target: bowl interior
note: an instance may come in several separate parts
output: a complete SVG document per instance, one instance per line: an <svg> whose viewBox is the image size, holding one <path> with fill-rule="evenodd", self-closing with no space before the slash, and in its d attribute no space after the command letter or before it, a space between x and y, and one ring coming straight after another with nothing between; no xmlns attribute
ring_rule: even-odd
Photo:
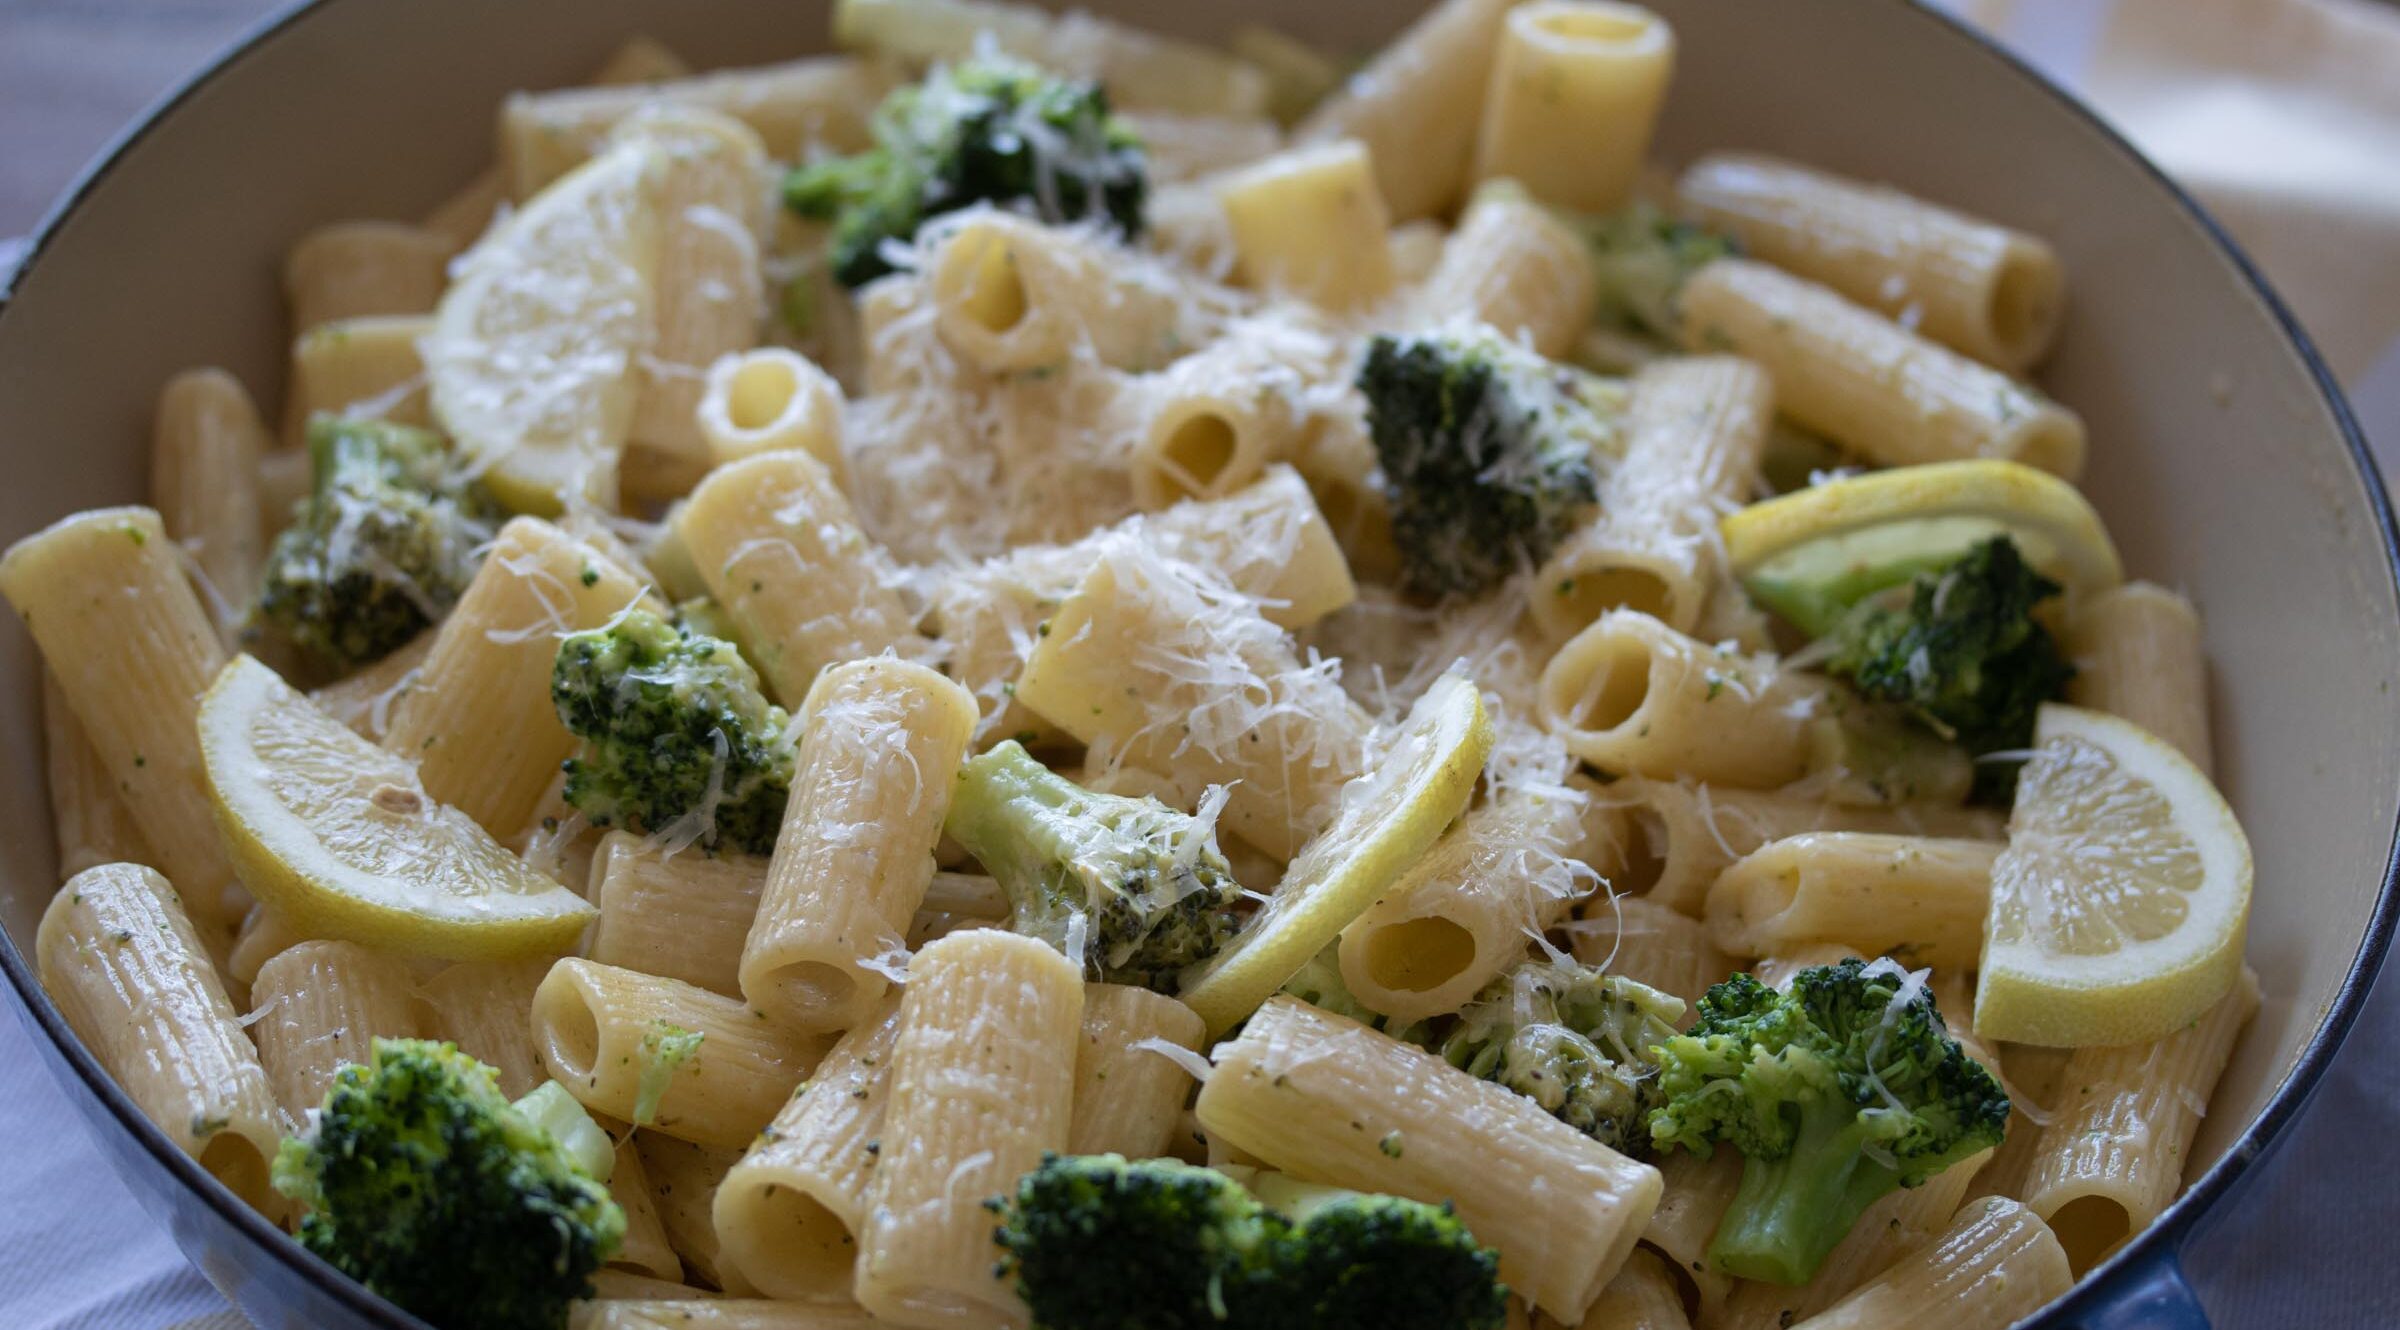
<svg viewBox="0 0 2400 1330"><path fill-rule="evenodd" d="M2086 488L2106 515L2131 571L2190 593L2206 614L2220 779L2251 834L2259 874L2249 953L2268 995L2202 1128L2197 1162L2213 1162L2268 1101L2344 981L2386 872L2400 781L2400 704L2392 685L2400 625L2380 514L2319 377L2229 254L2163 183L2087 118L1999 57L1911 5L1799 0L1766 7L1713 0L1654 0L1679 31L1679 68L1659 147L1671 162L1715 146L1764 149L1903 187L2050 236L2070 269L2070 316L2044 386L2085 415L2093 445ZM315 224L352 216L417 217L490 160L493 107L509 89L569 82L631 32L650 31L701 67L782 59L823 45L826 5L785 0L523 0L504 6L477 0L332 0L286 21L132 138L40 247L0 315L0 543L73 510L142 496L150 411L160 382L188 365L223 364L272 407L280 393L286 336L275 277L286 246ZM39 745L37 663L21 628L0 627L0 716L12 741L0 759L0 923L22 951L55 882ZM1260 21L1341 49L1373 48L1414 8L1359 0L1298 6L1261 0L1086 0L1090 9L1201 37Z"/></svg>

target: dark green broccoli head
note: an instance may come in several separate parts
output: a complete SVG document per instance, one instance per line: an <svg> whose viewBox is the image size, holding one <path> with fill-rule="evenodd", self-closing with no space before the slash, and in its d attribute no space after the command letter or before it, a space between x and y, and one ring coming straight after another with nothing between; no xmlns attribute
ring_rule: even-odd
<svg viewBox="0 0 2400 1330"><path fill-rule="evenodd" d="M1593 450L1608 424L1584 399L1577 376L1481 325L1465 325L1417 335L1374 337L1357 377L1380 464L1390 490L1392 535L1401 555L1403 588L1425 597L1480 593L1518 571L1540 564L1596 499Z"/></svg>
<svg viewBox="0 0 2400 1330"><path fill-rule="evenodd" d="M585 742L580 753L566 763L565 799L597 824L673 836L688 828L693 842L711 850L722 847L767 854L779 830L794 763L783 711L765 700L755 672L730 643L674 626L647 611L632 609L599 628L565 637L555 658L551 695L561 723Z"/></svg>
<svg viewBox="0 0 2400 1330"><path fill-rule="evenodd" d="M1449 1204L1434 1206L1382 1195L1345 1195L1311 1206L1276 1243L1272 1307L1235 1323L1273 1330L1494 1330L1506 1321L1506 1287L1499 1282L1497 1252L1478 1243Z"/></svg>
<svg viewBox="0 0 2400 1330"><path fill-rule="evenodd" d="M1528 1096L1554 1116L1616 1150L1637 1155L1649 1150L1648 1114L1660 1102L1653 1046L1673 1036L1684 1011L1682 1001L1638 983L1567 959L1525 962L1496 977L1464 1009L1439 1050L1452 1065Z"/></svg>
<svg viewBox="0 0 2400 1330"><path fill-rule="evenodd" d="M1917 575L1900 607L1872 599L1856 608L1828 634L1831 653L1825 668L1871 700L1897 703L1929 728L1976 754L2029 748L2038 705L2058 697L2074 672L2048 630L2032 614L2037 603L2059 592L2060 586L2029 568L2011 539L1993 536L1938 572ZM2013 781L2013 765L1979 763L1978 794L2004 794Z"/></svg>
<svg viewBox="0 0 2400 1330"><path fill-rule="evenodd" d="M275 1186L308 1208L297 1232L300 1243L382 1296L437 1325L488 1330L558 1330L572 1301L592 1295L590 1276L622 1241L625 1218L605 1187L592 1179L555 1138L514 1109L496 1087L493 1070L443 1042L377 1039L368 1066L347 1065L336 1076L309 1135L286 1139L273 1165Z"/></svg>
<svg viewBox="0 0 2400 1330"><path fill-rule="evenodd" d="M1648 203L1636 203L1614 214L1582 219L1582 230L1591 250L1598 301L1595 317L1601 322L1670 341L1677 340L1680 320L1674 303L1686 278L1706 264L1739 252L1730 238L1673 218Z"/></svg>
<svg viewBox="0 0 2400 1330"><path fill-rule="evenodd" d="M1716 1142L1730 1144L1745 1156L1744 1179L1711 1244L1711 1261L1728 1274L1785 1284L1805 1283L1868 1205L1898 1186L1913 1186L2002 1140L2010 1104L1998 1081L1951 1038L1924 980L1888 960L1852 961L1800 971L1789 992L1777 992L1747 974L1736 974L1704 995L1693 1029L1658 1045L1661 1104L1649 1118L1654 1140L1707 1154Z"/></svg>
<svg viewBox="0 0 2400 1330"><path fill-rule="evenodd" d="M314 486L269 550L255 615L326 665L346 670L375 660L404 644L453 607L475 570L478 550L492 535L500 510L478 484L459 481L441 435L388 422L319 415L307 427Z"/></svg>
<svg viewBox="0 0 2400 1330"><path fill-rule="evenodd" d="M1097 793L1057 776L1011 739L962 764L944 829L997 881L1012 903L1011 929L1047 942L1071 958L1081 956L1089 978L1172 991L1178 971L1214 956L1236 924L1230 908L1240 897L1239 885L1215 844L1212 817L1187 815L1154 799Z"/></svg>
<svg viewBox="0 0 2400 1330"><path fill-rule="evenodd" d="M1497 1255L1476 1242L1451 1208L1296 1184L1282 1190L1303 1201L1288 1213L1269 1206L1227 1175L1165 1159L1133 1162L1111 1155L1049 1158L996 1207L1004 1216L995 1238L1037 1330L1496 1330L1504 1321L1506 1290L1497 1280Z"/></svg>
<svg viewBox="0 0 2400 1330"><path fill-rule="evenodd" d="M877 146L865 153L797 168L784 181L785 204L798 214L834 222L830 256L838 279L854 289L893 270L881 252L884 240L909 241L924 220L982 203L1026 211L1050 224L1104 217L1125 237L1140 235L1148 186L1145 155L1137 135L1112 113L1098 83L1062 79L1005 57L986 57L934 71L922 84L896 90L878 110L872 127Z"/></svg>
<svg viewBox="0 0 2400 1330"><path fill-rule="evenodd" d="M1021 1180L995 1235L1035 1325L1047 1330L1193 1330L1226 1326L1231 1309L1256 1299L1255 1286L1268 1278L1274 1243L1289 1227L1225 1174L1164 1159L1130 1163L1118 1155L1051 1157Z"/></svg>

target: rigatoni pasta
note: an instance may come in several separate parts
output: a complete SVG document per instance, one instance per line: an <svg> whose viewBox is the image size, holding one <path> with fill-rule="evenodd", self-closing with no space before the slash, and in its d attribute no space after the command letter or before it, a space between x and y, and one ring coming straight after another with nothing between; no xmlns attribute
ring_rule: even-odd
<svg viewBox="0 0 2400 1330"><path fill-rule="evenodd" d="M1626 202L1641 168L1674 63L1674 37L1665 21L1647 9L1610 0L1540 0L1511 9L1501 26L1483 109L1473 171L1477 179L1513 178L1541 201L1587 213L1608 213Z"/></svg>
<svg viewBox="0 0 2400 1330"><path fill-rule="evenodd" d="M269 1185L269 1170L282 1130L269 1082L181 902L165 878L139 865L113 864L89 869L66 882L43 915L33 948L44 986L71 1026L139 1108L171 1140L246 1202L275 1216L285 1207Z"/></svg>

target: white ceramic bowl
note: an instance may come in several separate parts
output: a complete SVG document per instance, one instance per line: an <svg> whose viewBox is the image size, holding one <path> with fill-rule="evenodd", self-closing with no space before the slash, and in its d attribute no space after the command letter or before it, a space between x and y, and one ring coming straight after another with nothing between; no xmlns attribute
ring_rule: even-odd
<svg viewBox="0 0 2400 1330"><path fill-rule="evenodd" d="M2350 1024L2394 928L2391 863L2400 790L2400 625L2391 516L2363 446L2323 366L2253 269L2195 206L2086 111L1947 19L1896 0L1655 0L1679 31L1680 61L1659 147L1673 161L1712 147L1760 148L1903 187L2050 236L2071 271L2071 315L2044 384L2085 416L2093 445L2087 485L2133 571L2187 590L2205 611L2221 779L2254 840L2259 881L2249 951L2268 994L2208 1114L2193 1163L2199 1179L2163 1220L2042 1317L2045 1325L2200 1325L2173 1258L2194 1225L2286 1127ZM701 66L766 62L821 47L828 24L822 0L320 0L266 23L127 134L59 204L0 309L0 544L77 509L141 497L149 415L159 384L178 368L220 363L275 402L286 340L275 277L286 246L314 224L345 217L415 217L490 160L494 107L508 90L569 82L631 32L649 31ZM0 629L0 714L12 741L0 761L0 957L47 1059L115 1165L205 1271L263 1326L403 1326L416 1324L306 1256L209 1180L142 1118L74 1039L33 982L24 954L56 878L39 755L35 656L14 623ZM1419 7L1415 2L1087 0L1088 7L1203 39L1260 21L1339 48L1375 46Z"/></svg>

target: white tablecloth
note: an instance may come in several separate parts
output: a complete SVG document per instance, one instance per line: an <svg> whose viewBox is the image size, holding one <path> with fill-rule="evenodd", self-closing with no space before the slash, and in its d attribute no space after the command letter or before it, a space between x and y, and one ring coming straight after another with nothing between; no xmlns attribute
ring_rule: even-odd
<svg viewBox="0 0 2400 1330"><path fill-rule="evenodd" d="M2400 12L2358 0L1941 0L1991 28L2054 78L2080 90L2204 199L2243 237L2319 340L2347 385L2389 474L2400 472ZM2185 1255L2219 1330L2400 1326L2400 1279L2390 1267L2400 1223L2400 979L2386 979L2341 1061L2279 1154ZM99 1160L59 1091L39 1069L20 1020L0 1020L0 1172L0 1327L23 1330L237 1330L241 1325Z"/></svg>

